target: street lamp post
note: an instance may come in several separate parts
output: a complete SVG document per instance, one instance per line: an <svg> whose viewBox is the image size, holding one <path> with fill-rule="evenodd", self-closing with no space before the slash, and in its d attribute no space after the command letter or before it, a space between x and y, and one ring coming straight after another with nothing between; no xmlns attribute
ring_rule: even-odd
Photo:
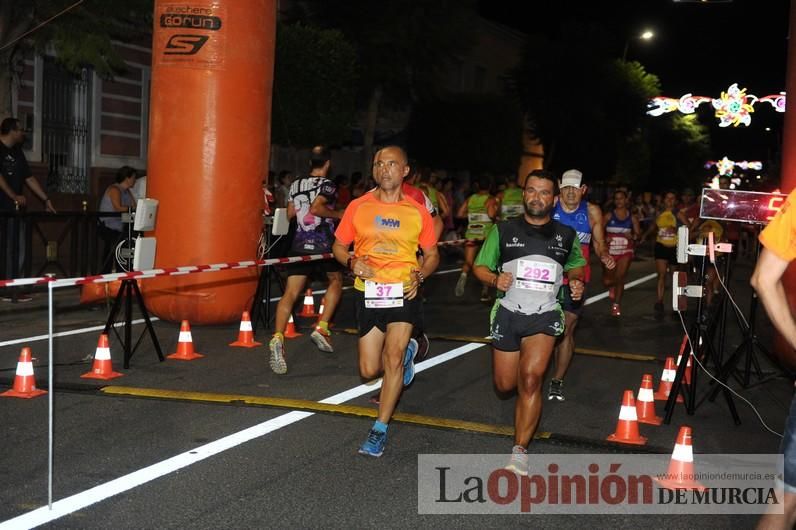
<svg viewBox="0 0 796 530"><path fill-rule="evenodd" d="M624 46L622 58L622 62L626 62L630 41L634 39L643 40L651 40L654 36L654 32L648 29L639 35L633 36L627 38Z"/></svg>

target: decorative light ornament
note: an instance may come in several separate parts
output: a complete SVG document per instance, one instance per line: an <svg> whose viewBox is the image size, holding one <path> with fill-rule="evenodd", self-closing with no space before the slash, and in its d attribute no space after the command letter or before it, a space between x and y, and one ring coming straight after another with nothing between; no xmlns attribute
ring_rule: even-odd
<svg viewBox="0 0 796 530"><path fill-rule="evenodd" d="M762 169L763 165L761 161L734 161L729 159L725 156L721 160L715 161L709 161L704 165L705 169L709 169L714 166L715 166L720 176L730 176L733 174L735 167L745 170L749 169L759 171Z"/></svg>
<svg viewBox="0 0 796 530"><path fill-rule="evenodd" d="M721 99L713 99L712 104L716 111L715 116L720 119L719 127L726 127L731 125L736 127L741 124L748 126L751 122L751 113L754 112L754 104L758 99L755 95L746 95L746 89L739 89L738 85L734 82L729 88L727 92L721 92Z"/></svg>
<svg viewBox="0 0 796 530"><path fill-rule="evenodd" d="M683 95L679 99L664 97L657 97L650 99L647 114L656 117L676 110L685 114L694 113L698 107L704 103L710 102L715 110L715 115L719 120L720 127L736 126L743 125L748 126L751 122L751 114L754 110L754 105L758 102L765 102L770 104L776 112L785 112L786 102L786 96L784 92L759 98L755 95L747 94L745 88L739 88L737 83L733 83L718 99L702 96L694 96L690 93Z"/></svg>

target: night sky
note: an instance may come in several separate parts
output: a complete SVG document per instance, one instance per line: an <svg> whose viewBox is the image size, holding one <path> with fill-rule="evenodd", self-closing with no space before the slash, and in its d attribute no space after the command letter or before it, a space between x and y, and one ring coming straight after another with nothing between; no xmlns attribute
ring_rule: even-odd
<svg viewBox="0 0 796 530"><path fill-rule="evenodd" d="M675 2L671 0L647 0L625 1L598 0L585 5L581 2L562 1L529 2L518 10L512 7L514 1L481 1L481 15L526 32L542 32L554 35L563 21L570 19L600 23L616 36L616 56L621 57L625 36L638 35L643 29L650 28L656 33L652 41L631 40L627 59L641 62L647 70L660 78L664 96L675 97L688 93L716 98L734 82L752 94L763 96L785 90L785 81L789 4L788 0L735 0L731 2ZM698 111L703 124L710 126L713 144L717 158L725 155L733 159L765 159L778 151L784 114L775 113L769 105L757 103L750 127L720 129L705 103ZM772 132L766 132L764 127L772 127Z"/></svg>

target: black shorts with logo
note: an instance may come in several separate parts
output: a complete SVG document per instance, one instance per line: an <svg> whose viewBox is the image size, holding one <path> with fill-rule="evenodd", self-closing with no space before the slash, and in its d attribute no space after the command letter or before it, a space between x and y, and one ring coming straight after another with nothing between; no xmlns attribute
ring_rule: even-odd
<svg viewBox="0 0 796 530"><path fill-rule="evenodd" d="M359 336L363 337L375 327L386 334L387 324L394 322L404 322L412 324L414 326L422 326L423 306L420 294L416 295L414 299L410 300L404 299L402 307L388 308L366 308L364 292L355 289L356 316L359 330Z"/></svg>
<svg viewBox="0 0 796 530"><path fill-rule="evenodd" d="M491 327L492 345L496 349L504 351L519 351L521 342L523 337L539 334L543 334L556 337L563 334L565 323L563 311L556 309L542 313L527 315L510 311L499 304Z"/></svg>

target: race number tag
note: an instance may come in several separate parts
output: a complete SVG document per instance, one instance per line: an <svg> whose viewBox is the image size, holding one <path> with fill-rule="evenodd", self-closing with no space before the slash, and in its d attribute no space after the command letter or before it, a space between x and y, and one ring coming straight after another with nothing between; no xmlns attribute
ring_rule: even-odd
<svg viewBox="0 0 796 530"><path fill-rule="evenodd" d="M517 278L514 283L517 288L544 292L552 292L555 285L555 265L543 262L528 260L519 260L517 268Z"/></svg>
<svg viewBox="0 0 796 530"><path fill-rule="evenodd" d="M614 254L618 254L622 253L629 248L629 239L625 236L612 236L609 240L609 253Z"/></svg>
<svg viewBox="0 0 796 530"><path fill-rule="evenodd" d="M403 307L404 298L403 295L403 284L399 282L397 283L381 283L365 280L365 308L388 308Z"/></svg>
<svg viewBox="0 0 796 530"><path fill-rule="evenodd" d="M468 222L472 224L473 223L484 223L491 222L491 218L485 213L468 213Z"/></svg>

